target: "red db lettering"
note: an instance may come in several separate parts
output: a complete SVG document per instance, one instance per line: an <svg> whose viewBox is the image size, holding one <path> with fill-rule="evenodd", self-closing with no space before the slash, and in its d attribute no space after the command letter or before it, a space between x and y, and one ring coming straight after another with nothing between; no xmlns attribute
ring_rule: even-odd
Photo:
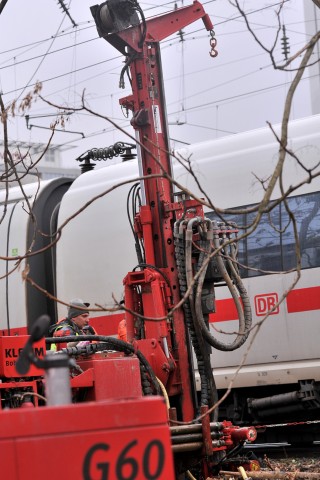
<svg viewBox="0 0 320 480"><path fill-rule="evenodd" d="M274 308L278 301L278 294L276 293L272 293L268 294L264 294L255 296L254 301L255 299L255 311L257 316L263 316L270 312L270 315L274 315L279 313L279 306L277 306L272 312L270 311Z"/></svg>

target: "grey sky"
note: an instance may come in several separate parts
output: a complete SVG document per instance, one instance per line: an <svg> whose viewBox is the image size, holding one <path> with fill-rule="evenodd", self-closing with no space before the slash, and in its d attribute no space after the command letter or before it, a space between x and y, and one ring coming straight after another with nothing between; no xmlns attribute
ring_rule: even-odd
<svg viewBox="0 0 320 480"><path fill-rule="evenodd" d="M213 0L202 3L215 26L219 55L215 58L210 57L209 36L201 20L184 29L183 43L176 34L162 43L162 56L170 134L176 146L182 146L177 141L192 143L263 126L267 120L276 123L280 122L285 95L295 73L274 71L269 58L248 33L243 20L227 0ZM84 88L89 108L110 117L129 132L133 132L119 105L119 98L130 93L128 79L124 91L118 85L123 59L118 51L98 36L90 11L90 6L95 4L94 0L87 0L66 2L70 7L70 14L79 27L74 28L69 18L62 11L55 0L14 0L9 0L0 17L0 86L6 105L15 98L26 94L37 79L43 82L43 94L48 100L63 105L78 105ZM66 164L72 165L75 157L91 148L107 146L119 140L130 141L105 121L81 113L70 115L64 129L85 134L56 132L53 144L77 147L63 153ZM27 128L24 116L9 122L9 139L44 143L51 131L39 127L49 127L56 109L37 101L29 112L31 129ZM250 14L248 18L259 36L268 46L272 44L276 30L275 6L278 1L244 0L240 4ZM311 0L288 0L280 19L285 25L292 53L300 48L311 37L306 33L303 4ZM297 92L292 111L292 119L311 114L309 88L309 81L304 78ZM174 2L163 2L163 6L156 6L159 1L151 0L140 4L147 17L174 9ZM280 44L277 51L278 60L283 60ZM178 7L192 3L179 1Z"/></svg>

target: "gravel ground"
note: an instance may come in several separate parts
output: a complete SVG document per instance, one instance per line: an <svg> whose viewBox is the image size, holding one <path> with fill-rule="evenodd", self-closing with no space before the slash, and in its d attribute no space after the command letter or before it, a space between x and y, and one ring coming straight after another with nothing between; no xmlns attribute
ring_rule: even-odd
<svg viewBox="0 0 320 480"><path fill-rule="evenodd" d="M275 459L269 458L265 455L263 459L260 457L261 471L246 472L249 479L251 474L254 480L264 480L264 471L268 476L268 480L280 480L296 480L301 473L302 480L313 480L320 479L320 461L319 454L312 458L311 456L295 458L291 457L285 458L279 458ZM242 480L242 476L237 471L237 475L228 475L224 472L220 472L220 476L216 478L210 478L206 480Z"/></svg>
<svg viewBox="0 0 320 480"><path fill-rule="evenodd" d="M299 472L320 473L320 457L314 457L289 458L277 459L272 459L265 456L262 466L263 466L262 470L269 471L294 472Z"/></svg>

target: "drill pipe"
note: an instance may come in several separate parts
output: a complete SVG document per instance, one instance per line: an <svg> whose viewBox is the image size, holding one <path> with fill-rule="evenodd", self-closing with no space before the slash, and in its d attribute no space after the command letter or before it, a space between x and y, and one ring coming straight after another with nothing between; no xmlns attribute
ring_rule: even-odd
<svg viewBox="0 0 320 480"><path fill-rule="evenodd" d="M202 441L203 437L202 433L200 432L198 433L191 434L177 435L173 435L171 436L171 440L172 444L191 443L198 441ZM214 439L220 439L223 435L222 433L218 432L211 432L211 438Z"/></svg>
<svg viewBox="0 0 320 480"><path fill-rule="evenodd" d="M200 424L191 424L193 425L170 426L170 429L171 435L175 435L191 433L197 433L202 431L202 425ZM222 423L220 422L211 422L210 425L210 430L213 431L222 431L224 427Z"/></svg>
<svg viewBox="0 0 320 480"><path fill-rule="evenodd" d="M190 451L198 450L203 448L203 442L193 442L191 443L184 443L176 445L172 445L172 450L174 453L178 453ZM212 445L213 449L218 448L222 446L224 446L227 444L223 441L212 441Z"/></svg>

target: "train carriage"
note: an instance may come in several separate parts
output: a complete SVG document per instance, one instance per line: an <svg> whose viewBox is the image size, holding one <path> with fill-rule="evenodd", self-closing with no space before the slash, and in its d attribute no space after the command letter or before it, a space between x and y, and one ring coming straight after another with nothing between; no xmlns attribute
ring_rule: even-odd
<svg viewBox="0 0 320 480"><path fill-rule="evenodd" d="M268 213L264 214L256 230L238 244L241 275L249 295L255 324L259 322L272 310L249 350L243 366L234 380L234 393L225 404L224 416L238 422L267 419L292 418L313 418L320 414L320 382L319 333L320 288L319 281L320 255L320 167L320 115L290 122L288 147L297 157L287 155L283 175L284 189L304 183L290 194L287 207L294 213L298 230L301 255L301 279L288 294L296 276L295 268L297 260L293 224L282 201ZM109 311L123 296L123 277L138 264L127 214L129 209L127 197L134 178L138 183L138 168L136 159L87 172L73 181L64 179L42 182L39 193L36 185L26 187L27 194L34 203L38 223L46 234L52 235L58 226L64 225L59 240L51 253L29 257L27 261L30 275L41 287L67 303L71 298L80 297L105 308L105 312L92 312L92 323L101 334L115 335L123 313ZM175 180L200 197L207 196L216 207L227 209L244 209L258 204L262 199L264 188L278 160L279 145L269 127L185 147L176 152L173 161ZM50 301L22 278L25 261L9 277L5 277L16 262L1 260L1 297L0 324L1 334L24 332L44 309L55 320L65 315L65 306ZM7 214L0 227L0 255L4 258L24 254L29 248L35 232L34 250L49 242L40 237L25 209L25 202L17 189L11 189ZM221 282L216 291L216 312L210 315L211 333L219 338L230 338L238 328L237 313L226 286ZM222 391L227 388L250 343L251 334L247 343L234 352L213 351L212 364L217 387ZM235 221L241 235L252 221L254 213L223 214L224 222ZM189 162L202 189L181 165ZM206 215L213 220L217 218L213 210L206 207ZM279 198L280 192L278 184L271 199ZM1 191L1 215L4 208L4 195ZM311 170L315 177L311 182L306 181ZM274 308L285 293L285 299Z"/></svg>

